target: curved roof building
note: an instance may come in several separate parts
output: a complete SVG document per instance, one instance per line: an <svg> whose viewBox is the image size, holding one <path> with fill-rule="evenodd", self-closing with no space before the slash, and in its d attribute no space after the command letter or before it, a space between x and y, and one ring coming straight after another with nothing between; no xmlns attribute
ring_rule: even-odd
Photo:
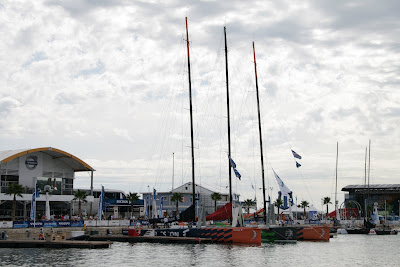
<svg viewBox="0 0 400 267"><path fill-rule="evenodd" d="M11 183L17 183L23 186L25 192L22 197L16 197L20 207L20 203L30 202L35 188L44 193L44 187L51 190L49 198L54 207L54 212L59 208L59 213L68 212L68 205L62 205L71 202L73 195L75 172L79 172L86 171L90 173L91 180L90 185L91 191L93 191L93 171L95 171L90 165L77 157L60 149L49 147L0 151L0 170L1 174L0 185L0 219L9 217L8 202L14 197L6 194L8 188ZM26 208L22 207L24 211L17 211L17 215L26 217ZM93 203L93 196L88 196L87 200ZM45 201L44 197L36 199L38 201Z"/></svg>

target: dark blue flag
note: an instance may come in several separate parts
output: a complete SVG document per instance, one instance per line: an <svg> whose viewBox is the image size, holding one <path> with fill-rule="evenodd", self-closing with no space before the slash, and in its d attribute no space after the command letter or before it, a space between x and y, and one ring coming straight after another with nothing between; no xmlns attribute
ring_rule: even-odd
<svg viewBox="0 0 400 267"><path fill-rule="evenodd" d="M298 169L301 165L301 164L296 161L296 166Z"/></svg>
<svg viewBox="0 0 400 267"><path fill-rule="evenodd" d="M296 151L291 150L294 157L300 159L302 158L300 155L295 152Z"/></svg>

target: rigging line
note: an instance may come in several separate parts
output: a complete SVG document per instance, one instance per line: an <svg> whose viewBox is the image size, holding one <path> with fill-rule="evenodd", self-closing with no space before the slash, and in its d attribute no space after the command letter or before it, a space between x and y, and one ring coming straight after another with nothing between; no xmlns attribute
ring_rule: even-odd
<svg viewBox="0 0 400 267"><path fill-rule="evenodd" d="M147 176L152 160L156 146L157 146L160 135L162 124L162 123L157 123L157 126L154 141L150 150L150 156L149 156L147 165L145 170L145 174L143 175ZM164 110L167 109L168 105L166 103L162 109ZM181 42L180 44L181 48L183 46L183 42L181 38ZM162 117L160 117L160 118L161 122L162 122ZM165 112L162 112L162 114L165 114ZM181 50L180 48L179 51Z"/></svg>
<svg viewBox="0 0 400 267"><path fill-rule="evenodd" d="M161 183L162 183L163 178L162 176L165 170L166 161L164 160L166 156L168 148L170 147L170 142L166 145L165 139L170 136L174 127L176 118L173 111L177 104L175 101L173 102L176 90L175 85L171 90L169 90L170 94L169 96L169 100L167 104L168 109L166 109L164 118L162 122L164 126L162 128L162 134L163 138L161 138L161 146L160 150L161 152L159 157L157 171L156 178L154 186L155 187ZM173 107L171 112L171 106Z"/></svg>
<svg viewBox="0 0 400 267"><path fill-rule="evenodd" d="M268 88L264 88L267 92L267 96L270 100L270 102L272 105L274 113L280 125L285 137L287 143L290 150L292 150L286 131L277 113L274 102L270 96L270 92L269 92ZM298 167L297 169L298 171L309 196L311 198L312 204L315 204L313 200L306 182L305 181L304 177L300 169ZM295 162L297 161L293 158Z"/></svg>

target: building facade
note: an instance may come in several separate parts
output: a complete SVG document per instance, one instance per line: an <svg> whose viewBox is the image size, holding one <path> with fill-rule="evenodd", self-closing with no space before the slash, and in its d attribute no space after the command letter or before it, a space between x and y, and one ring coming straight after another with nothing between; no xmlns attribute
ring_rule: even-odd
<svg viewBox="0 0 400 267"><path fill-rule="evenodd" d="M192 193L192 182L187 183L167 192L156 192L156 196L155 201L156 206L157 214L153 214L153 192L146 192L142 193L145 207L144 208L147 212L147 217L152 218L156 217L163 217L164 215L171 216L176 215L176 203L171 200L173 193L182 193L183 197L183 202L178 202L178 207L179 213L183 211L192 205L193 198ZM215 192L199 185L195 185L195 192L199 199L197 202L196 209L197 209L201 206L197 203L204 205L205 213L207 215L213 213L215 208L214 209L215 202L211 199L211 195ZM222 206L229 202L229 194L220 193L221 197L221 201L217 201L217 209ZM160 208L162 201L162 209ZM161 211L161 216L160 215L160 209Z"/></svg>
<svg viewBox="0 0 400 267"><path fill-rule="evenodd" d="M0 186L0 220L4 220L11 219L11 215L13 195L7 195L8 187L13 183L19 184L25 189L21 197L17 196L16 220L25 220L29 217L32 194L37 186L41 196L36 201L36 214L38 218L45 214L45 187L49 194L50 208L52 215L60 216L64 214L70 214L73 209L74 188L75 172L90 172L90 180L88 179L92 192L93 188L93 175L94 169L85 162L74 156L62 150L50 147L43 148L0 151L0 169L1 173ZM89 194L86 199L89 203L93 203L94 199L93 195ZM92 211L97 213L97 209L92 207Z"/></svg>
<svg viewBox="0 0 400 267"><path fill-rule="evenodd" d="M359 216L364 216L365 212L365 208L367 205L368 215L370 217L370 213L374 204L374 203L378 203L378 211L382 212L386 209L388 215L399 215L400 211L399 207L400 201L400 184L375 184L371 185L349 185L342 188L342 191L347 192L345 195L345 201L342 208L357 208Z"/></svg>

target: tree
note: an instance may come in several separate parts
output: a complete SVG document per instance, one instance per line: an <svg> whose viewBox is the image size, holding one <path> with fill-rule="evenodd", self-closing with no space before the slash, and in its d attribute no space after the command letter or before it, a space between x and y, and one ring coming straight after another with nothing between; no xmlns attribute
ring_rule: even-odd
<svg viewBox="0 0 400 267"><path fill-rule="evenodd" d="M274 207L275 205L278 209L278 215L277 217L279 221L280 212L280 208L283 204L283 203L282 199L279 199L278 197L274 203Z"/></svg>
<svg viewBox="0 0 400 267"><path fill-rule="evenodd" d="M249 210L250 208L254 203L255 202L251 199L248 199L244 201L244 203L247 207L247 214L249 214Z"/></svg>
<svg viewBox="0 0 400 267"><path fill-rule="evenodd" d="M326 214L326 218L328 218L329 214L328 209L328 204L332 204L331 202L331 198L329 197L325 197L323 200L323 204L326 205L327 210Z"/></svg>
<svg viewBox="0 0 400 267"><path fill-rule="evenodd" d="M17 202L16 200L16 196L22 197L22 193L24 193L24 189L22 186L22 185L15 183L10 183L8 189L6 193L6 195L13 195L12 214L12 221L15 221L16 206Z"/></svg>
<svg viewBox="0 0 400 267"><path fill-rule="evenodd" d="M73 201L78 200L78 206L79 216L82 216L81 209L81 204L82 202L85 203L87 202L86 198L87 196L85 191L81 190L78 189L78 190L74 192L74 196Z"/></svg>
<svg viewBox="0 0 400 267"><path fill-rule="evenodd" d="M301 200L300 207L302 207L304 210L304 219L305 219L307 218L306 213L306 208L309 207L309 202L305 200L303 200L302 202Z"/></svg>
<svg viewBox="0 0 400 267"><path fill-rule="evenodd" d="M214 200L214 206L216 212L217 209L217 201L221 200L222 198L221 194L217 192L215 192L211 194L211 199Z"/></svg>
<svg viewBox="0 0 400 267"><path fill-rule="evenodd" d="M133 193L129 192L128 196L127 194L127 198L130 202L131 208L131 218L133 215L133 206L134 202L136 202L139 198L138 194L137 193Z"/></svg>
<svg viewBox="0 0 400 267"><path fill-rule="evenodd" d="M183 202L183 194L178 192L177 192L173 193L173 194L171 198L171 201L174 201L176 204L176 215L179 215L178 203L181 202Z"/></svg>

